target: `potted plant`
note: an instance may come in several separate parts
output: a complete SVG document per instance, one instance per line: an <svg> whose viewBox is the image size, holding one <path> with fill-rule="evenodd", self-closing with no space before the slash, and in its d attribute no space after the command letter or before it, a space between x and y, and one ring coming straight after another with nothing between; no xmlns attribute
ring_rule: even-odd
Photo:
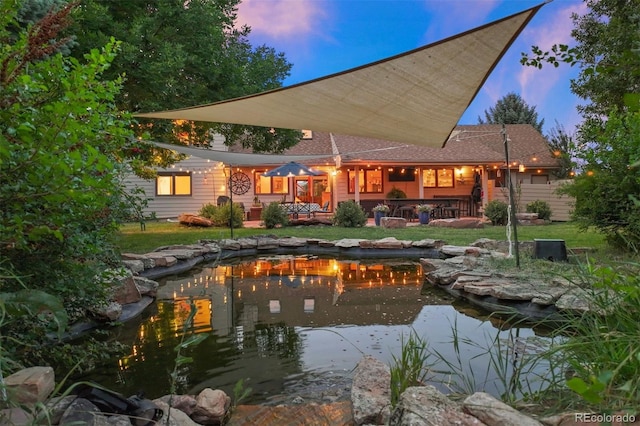
<svg viewBox="0 0 640 426"><path fill-rule="evenodd" d="M253 206L259 206L261 207L262 205L260 200L258 196L255 196L253 199Z"/></svg>
<svg viewBox="0 0 640 426"><path fill-rule="evenodd" d="M373 208L375 224L376 226L380 226L380 222L381 218L385 216L389 213L390 209L387 205L383 204L379 204L374 207Z"/></svg>
<svg viewBox="0 0 640 426"><path fill-rule="evenodd" d="M430 205L426 204L421 204L415 207L418 213L418 216L420 224L428 224L430 219L430 213L433 209L434 208Z"/></svg>

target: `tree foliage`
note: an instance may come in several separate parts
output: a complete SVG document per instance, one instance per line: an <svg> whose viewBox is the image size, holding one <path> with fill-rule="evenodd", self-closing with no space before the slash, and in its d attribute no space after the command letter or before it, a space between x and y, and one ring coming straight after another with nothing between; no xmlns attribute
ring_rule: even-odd
<svg viewBox="0 0 640 426"><path fill-rule="evenodd" d="M544 119L538 121L538 114L535 110L535 106L530 106L523 100L521 96L512 92L506 95L497 101L496 105L485 111L485 121L478 116L478 124L530 124L540 132L542 132L542 127L544 123Z"/></svg>
<svg viewBox="0 0 640 426"><path fill-rule="evenodd" d="M25 289L37 289L60 297L72 321L84 314L86 308L104 300L106 288L100 277L107 267L115 264L116 259L111 240L133 200L125 194L121 176L126 165L122 152L126 150L132 137L130 116L118 110L114 101L121 85L121 79L103 80L102 76L115 56L118 44L113 40L101 50L94 49L81 61L74 58L66 58L56 52L67 40L58 34L68 21L73 5L69 4L18 33L11 33L18 25L13 0L0 0L0 39L2 43L0 54L0 231L1 267L3 271L0 282L4 294ZM44 345L43 336L49 324L32 319L13 323Z"/></svg>
<svg viewBox="0 0 640 426"><path fill-rule="evenodd" d="M121 94L116 98L119 108L133 112L173 109L215 102L260 92L280 87L291 68L284 55L267 46L252 47L247 38L251 28L235 28L237 6L241 0L194 0L186 2L167 0L150 2L138 1L82 0L82 6L74 16L77 23L68 31L79 40L73 54L79 57L91 49L101 46L112 36L122 42L122 50L105 75L109 78L122 74L126 75ZM299 131L281 129L274 131L268 128L222 124L183 122L177 127L168 120L141 120L142 129L149 132L154 139L171 143L182 142L196 145L208 143L212 131L225 135L227 144L238 143L257 152L280 152L296 144L302 138Z"/></svg>
<svg viewBox="0 0 640 426"><path fill-rule="evenodd" d="M556 178L561 179L566 179L571 177L574 175L575 167L574 154L575 156L576 149L573 135L569 134L565 129L563 125L556 121L554 128L552 128L547 136L548 145L551 153L558 161L559 168L553 171Z"/></svg>
<svg viewBox="0 0 640 426"><path fill-rule="evenodd" d="M572 35L576 41L576 46L555 45L546 51L533 45L531 57L524 53L521 62L526 65L540 67L547 62L557 67L564 63L580 67L579 76L571 82L571 88L574 93L587 101L585 105L577 107L585 119L578 129L575 156L582 171L571 184L562 190L575 197L577 202L572 217L585 227L593 226L602 231L612 243L637 251L640 246L640 218L637 200L640 196L637 164L640 159L638 148L638 117L640 105L640 8L636 0L587 0L588 11L583 15L572 15L574 25Z"/></svg>
<svg viewBox="0 0 640 426"><path fill-rule="evenodd" d="M610 242L614 245L636 251L640 248L640 207L637 201L640 196L640 140L640 112L633 113L611 113L602 131L589 147L584 147L578 156L583 164L584 173L576 177L573 183L562 188L563 192L575 197L574 218L584 227L594 226L605 234Z"/></svg>
<svg viewBox="0 0 640 426"><path fill-rule="evenodd" d="M631 96L638 103L638 95L640 91L640 70L637 51L640 46L640 9L637 0L586 0L588 11L584 15L572 14L574 27L571 33L577 44L571 47L563 44L553 45L547 52L534 45L530 56L524 52L521 63L541 68L545 62L557 67L562 63L579 66L580 70L578 77L571 82L572 92L588 102L577 108L587 120L600 121L612 111L625 110Z"/></svg>

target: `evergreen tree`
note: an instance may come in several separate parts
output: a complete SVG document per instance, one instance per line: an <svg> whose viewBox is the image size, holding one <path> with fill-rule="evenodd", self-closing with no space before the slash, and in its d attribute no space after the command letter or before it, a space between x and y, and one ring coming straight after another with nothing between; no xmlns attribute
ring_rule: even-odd
<svg viewBox="0 0 640 426"><path fill-rule="evenodd" d="M535 107L530 107L518 94L511 92L506 95L498 101L495 106L485 111L485 121L478 116L478 124L530 124L540 132L542 132L542 127L544 123L544 119L538 121L538 114L535 110Z"/></svg>

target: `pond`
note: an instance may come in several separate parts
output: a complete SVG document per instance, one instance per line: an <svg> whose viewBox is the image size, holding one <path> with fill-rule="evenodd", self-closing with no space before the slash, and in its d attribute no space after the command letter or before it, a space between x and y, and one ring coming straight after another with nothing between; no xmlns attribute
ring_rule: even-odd
<svg viewBox="0 0 640 426"><path fill-rule="evenodd" d="M276 404L290 401L297 396L317 402L339 400L348 397L354 367L364 354L371 355L389 365L400 355L402 344L412 332L428 343L432 361L438 361L428 376L429 381L445 393L483 390L497 396L504 392L506 383L523 356L539 351L547 341L532 328L510 326L424 283L424 277L419 261L395 259L369 261L305 256L274 256L196 268L185 274L161 279L156 302L140 318L115 329L111 336L130 347L130 353L107 363L86 377L127 396L142 391L149 399L168 394L177 355L175 349L184 335L207 334L202 342L183 351L192 361L176 366L175 382L177 393L194 394L207 387L223 390L232 397L234 385L242 379L244 388L252 388L246 403ZM197 308L191 325L187 324L192 304ZM490 367L497 360L503 366L497 369ZM534 373L527 380L536 380Z"/></svg>

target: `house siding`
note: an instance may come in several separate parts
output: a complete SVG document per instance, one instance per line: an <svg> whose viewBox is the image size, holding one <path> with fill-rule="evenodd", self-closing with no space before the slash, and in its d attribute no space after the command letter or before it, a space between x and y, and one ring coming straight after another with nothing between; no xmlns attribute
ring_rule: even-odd
<svg viewBox="0 0 640 426"><path fill-rule="evenodd" d="M216 203L218 195L226 195L224 189L224 170L214 162L209 162L205 159L192 157L177 164L175 168L158 169L158 172L169 172L181 170L191 172L191 196L156 196L156 179L144 180L131 175L126 181L127 188L132 191L136 186L143 189L149 205L143 210L146 217L154 216L161 219L178 217L181 213L191 213L196 214L202 206L208 203Z"/></svg>

